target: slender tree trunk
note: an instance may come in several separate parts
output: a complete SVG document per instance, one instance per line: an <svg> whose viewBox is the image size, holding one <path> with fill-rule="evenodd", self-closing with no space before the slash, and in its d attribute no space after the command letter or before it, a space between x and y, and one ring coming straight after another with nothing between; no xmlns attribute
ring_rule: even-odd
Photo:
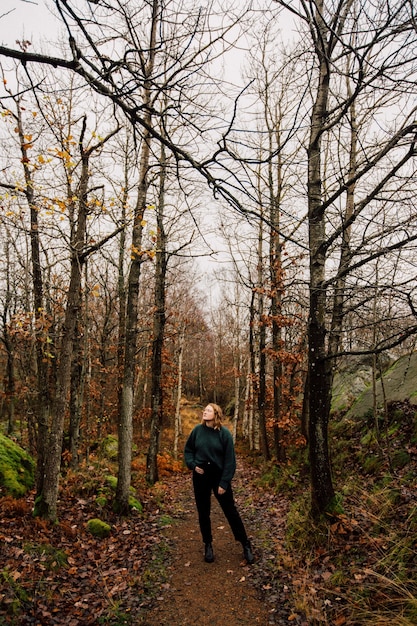
<svg viewBox="0 0 417 626"><path fill-rule="evenodd" d="M15 355L12 337L9 331L9 311L12 298L12 291L10 279L10 269L9 240L5 241L4 249L6 276L6 289L4 306L1 315L3 323L3 333L2 340L6 355L6 372L4 384L7 416L7 435L13 435L15 428L15 397L16 389L15 366Z"/></svg>
<svg viewBox="0 0 417 626"><path fill-rule="evenodd" d="M126 222L126 209L128 200L129 180L128 151L128 141L126 144L124 170L124 190L121 205L121 222L124 227L120 234L118 257L118 301L119 305L118 312L118 335L117 358L118 384L118 415L121 416L123 412L122 396L124 372L124 364L126 321L126 306L127 298L125 280L125 273L124 269L126 249L126 232L125 228ZM104 395L105 381L103 378L101 386L101 397L102 405L104 408ZM102 366L104 372L104 345L103 348L103 361Z"/></svg>
<svg viewBox="0 0 417 626"><path fill-rule="evenodd" d="M233 436L233 440L236 441L237 435L237 430L239 414L240 403L241 385L240 383L241 379L241 361L240 346L238 341L236 348L234 359L235 363L234 364L234 413L232 423L233 427L232 432ZM236 333L239 334L239 328Z"/></svg>
<svg viewBox="0 0 417 626"><path fill-rule="evenodd" d="M118 426L118 477L115 502L115 509L122 514L129 512L129 491L131 480L131 467L133 427L134 386L135 379L139 286L141 263L142 222L147 185L146 177L149 158L149 145L146 139L142 148L141 169L141 179L134 221L132 241L132 259L128 279L128 286L126 310L126 323L123 364L123 375L121 395L121 409Z"/></svg>
<svg viewBox="0 0 417 626"><path fill-rule="evenodd" d="M160 162L161 166L158 207L157 212L157 245L155 275L154 311L153 320L152 368L151 372L152 378L151 386L152 401L150 441L147 459L147 481L153 485L158 479L157 454L158 456L163 413L162 355L166 321L165 306L166 295L165 289L167 261L166 250L166 237L164 227L164 215L166 172L166 160L165 149L162 144Z"/></svg>
<svg viewBox="0 0 417 626"><path fill-rule="evenodd" d="M74 251L71 263L71 274L62 340L60 351L60 357L57 375L57 383L56 396L53 408L53 416L47 449L48 453L45 464L45 473L42 493L38 498L35 510L35 514L55 521L57 516L57 503L64 423L68 402L68 394L70 386L71 365L74 337L76 330L76 322L80 313L81 303L81 275L80 268L82 264L76 251ZM82 218L79 222L78 235L82 234L83 221ZM77 238L77 247L83 241Z"/></svg>
<svg viewBox="0 0 417 626"><path fill-rule="evenodd" d="M91 150L85 152L82 145L86 127L85 117L80 140L80 146L82 162L82 169L78 191L79 203L77 226L71 242L72 249L70 279L58 365L56 394L53 407L52 420L48 441L42 493L38 496L35 507L35 514L55 521L57 516L57 502L63 437L65 417L68 405L68 396L70 388L73 349L77 325L80 320L82 301L81 287L84 258L82 254L85 244L88 209L87 200L89 173L89 158Z"/></svg>
<svg viewBox="0 0 417 626"><path fill-rule="evenodd" d="M250 388L251 392L250 399L251 403L249 415L250 418L248 422L250 443L250 447L257 450L260 448L259 433L259 420L258 415L255 411L255 406L258 407L259 385L259 375L257 371L256 360L255 333L254 329L255 323L255 290L252 288L250 307L249 334L249 355L250 371L249 375L250 379Z"/></svg>
<svg viewBox="0 0 417 626"><path fill-rule="evenodd" d="M83 144L86 128L86 118L84 118L79 144L81 155L81 174L77 191L78 203L78 218L71 237L71 258L70 279L62 335L56 379L56 392L52 412L52 420L46 449L47 453L45 461L42 491L37 497L35 505L35 514L53 521L57 519L57 504L64 424L68 406L73 350L77 326L80 322L82 303L82 271L86 257L85 250L88 210L88 202L89 160L92 152L103 145L114 133L110 133L106 139L100 141L98 145L85 150ZM74 211L74 204L70 210Z"/></svg>
<svg viewBox="0 0 417 626"><path fill-rule="evenodd" d="M317 51L319 58L319 72L317 92L312 112L310 137L308 149L308 207L310 266L310 295L308 332L309 348L308 352L309 410L309 451L312 487L312 510L314 514L324 513L330 507L335 495L332 481L328 442L328 423L330 412L331 386L331 364L326 358L326 302L325 273L326 251L324 246L325 238L325 217L322 209L321 152L322 129L326 118L329 93L330 72L326 49L328 33L322 17L324 8L321 0L317 5L316 17L320 39L320 47Z"/></svg>
<svg viewBox="0 0 417 626"><path fill-rule="evenodd" d="M38 212L38 208L35 203L34 188L28 153L28 144L24 132L20 105L17 104L17 117L19 137L25 181L25 194L30 213L30 233L34 312L35 324L35 339L37 383L37 398L35 412L36 416L37 438L36 492L38 497L42 492L47 451L46 447L49 433L50 403L50 393L48 377L48 364L45 358L45 337L43 332L45 311L44 310L44 292L41 263Z"/></svg>
<svg viewBox="0 0 417 626"><path fill-rule="evenodd" d="M273 359L273 427L275 455L279 462L285 461L285 449L282 442L282 431L280 424L282 413L282 391L283 377L282 344L282 326L280 322L282 307L282 266L280 232L280 201L282 184L281 180L282 172L281 151L278 149L278 162L274 165L278 178L277 190L274 194L272 159L269 163L268 173L270 194L270 223L271 227L270 240L269 262L271 289L272 344ZM278 138L278 147L280 146L279 135L280 131L278 127L275 131ZM269 154L273 152L272 139L270 145Z"/></svg>
<svg viewBox="0 0 417 626"><path fill-rule="evenodd" d="M258 319L259 336L258 347L259 371L259 390L257 398L258 402L259 428L262 454L265 460L269 460L270 456L267 433L266 422L266 331L266 327L264 319L264 295L261 287L263 284L263 222L261 221L259 226L258 245L258 300L258 309L257 313Z"/></svg>
<svg viewBox="0 0 417 626"><path fill-rule="evenodd" d="M71 456L71 467L76 468L79 463L79 448L81 433L81 425L83 404L84 400L85 390L87 384L89 355L89 321L87 289L84 299L84 318L82 326L76 332L74 338L74 348L73 352L75 356L72 361L70 401L69 447ZM85 284L87 284L87 263L84 263L85 275Z"/></svg>
<svg viewBox="0 0 417 626"><path fill-rule="evenodd" d="M80 434L81 412L82 401L83 357L81 343L81 330L77 324L74 334L73 353L71 368L70 393L69 410L69 449L71 457L71 467L78 467L78 449Z"/></svg>
<svg viewBox="0 0 417 626"><path fill-rule="evenodd" d="M14 434L15 430L15 410L16 396L15 360L13 343L12 343L11 338L5 325L3 341L7 357L6 358L6 369L5 392L7 408L7 434L10 436Z"/></svg>
<svg viewBox="0 0 417 626"><path fill-rule="evenodd" d="M177 459L178 455L178 446L179 436L182 430L181 423L181 414L180 410L182 393L182 379L183 355L185 339L185 324L182 324L179 335L178 358L178 370L177 393L175 416L174 431L174 458Z"/></svg>
<svg viewBox="0 0 417 626"><path fill-rule="evenodd" d="M124 341L124 350L121 401L121 407L118 426L118 479L116 492L115 507L122 514L129 512L129 491L131 480L131 471L133 424L134 394L136 363L137 331L139 296L139 286L142 258L142 237L143 227L142 223L146 204L148 188L148 171L150 159L151 134L145 130L142 142L140 161L138 194L134 217L132 237L132 257L128 279L128 285L126 305L126 327ZM149 45L149 59L144 70L145 78L143 90L144 116L149 128L152 123L152 117L147 107L150 103L151 97L151 86L148 81L148 77L152 75L155 58L156 33L158 20L158 0L153 0Z"/></svg>

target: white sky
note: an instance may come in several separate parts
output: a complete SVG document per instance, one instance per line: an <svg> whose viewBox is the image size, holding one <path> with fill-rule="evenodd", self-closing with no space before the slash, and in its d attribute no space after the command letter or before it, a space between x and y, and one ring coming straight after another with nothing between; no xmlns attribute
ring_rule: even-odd
<svg viewBox="0 0 417 626"><path fill-rule="evenodd" d="M56 21L50 11L50 1L48 10L46 0L0 0L0 40L3 45L10 47L15 47L16 39L20 40L23 38L30 41L35 44L53 39L54 31L56 34Z"/></svg>

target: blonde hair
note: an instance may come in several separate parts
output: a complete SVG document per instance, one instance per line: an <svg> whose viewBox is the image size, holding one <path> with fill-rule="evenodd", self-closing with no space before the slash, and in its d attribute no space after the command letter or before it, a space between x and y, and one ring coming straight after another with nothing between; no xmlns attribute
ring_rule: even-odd
<svg viewBox="0 0 417 626"><path fill-rule="evenodd" d="M212 407L214 412L214 429L219 431L222 425L223 414L222 410L220 406L214 403L211 402L206 405ZM202 423L204 423L204 420L202 420Z"/></svg>

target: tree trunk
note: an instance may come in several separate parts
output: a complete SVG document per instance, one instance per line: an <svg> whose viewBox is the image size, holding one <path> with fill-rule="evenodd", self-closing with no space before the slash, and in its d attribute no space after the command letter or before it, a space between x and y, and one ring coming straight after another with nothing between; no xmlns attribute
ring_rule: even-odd
<svg viewBox="0 0 417 626"><path fill-rule="evenodd" d="M178 457L178 446L179 436L182 430L181 425L181 417L180 408L182 393L182 380L183 354L185 339L185 324L182 324L179 335L178 360L178 369L177 392L176 408L175 413L174 436L174 458L177 459Z"/></svg>
<svg viewBox="0 0 417 626"><path fill-rule="evenodd" d="M277 167L278 183L277 193L273 192L273 183L272 160L270 160L269 165L270 213L270 223L271 227L270 238L269 263L271 288L271 298L273 373L273 426L275 454L279 463L285 461L285 449L282 442L282 430L280 426L282 411L282 389L283 373L282 346L282 326L280 322L282 307L282 266L280 232L280 207L282 164L279 150ZM279 129L277 129L278 139L279 146ZM272 143L269 151L272 155Z"/></svg>
<svg viewBox="0 0 417 626"><path fill-rule="evenodd" d="M151 382L152 405L151 418L150 441L147 459L147 480L149 484L154 484L158 479L157 457L159 450L160 437L162 426L163 387L162 380L162 354L165 330L166 315L165 311L166 289L165 285L167 264L166 251L166 237L164 227L164 215L166 172L166 159L164 146L162 144L160 160L161 167L158 208L157 213L157 244L155 275L154 309L153 322L153 332Z"/></svg>
<svg viewBox="0 0 417 626"><path fill-rule="evenodd" d="M250 403L248 425L250 448L257 450L260 448L259 433L259 423L258 416L255 412L255 406L258 407L259 383L259 377L257 372L256 361L255 332L254 334L255 316L255 290L252 288L249 317L249 375L248 375L250 387Z"/></svg>
<svg viewBox="0 0 417 626"><path fill-rule="evenodd" d="M9 331L10 312L9 310L13 291L10 280L11 276L11 271L9 249L9 238L6 239L4 247L4 251L6 274L6 289L4 305L1 313L3 333L2 340L6 356L6 370L4 383L7 417L7 435L13 435L15 428L15 404L16 400L15 396L16 390L15 365L15 352L12 337Z"/></svg>
<svg viewBox="0 0 417 626"><path fill-rule="evenodd" d="M150 157L151 135L149 131L145 131L142 142L140 161L138 193L133 223L131 263L128 279L128 288L126 306L126 327L124 337L123 371L121 397L121 403L118 427L118 477L115 501L115 507L122 515L129 512L129 491L131 480L132 441L133 435L134 385L135 381L139 286L142 258L142 237L143 227L142 222L146 205L148 186L148 172ZM152 17L150 26L149 57L147 64L143 69L145 78L143 89L143 104L144 118L148 128L152 126L152 116L148 108L151 97L151 86L148 81L148 77L152 75L155 58L156 43L156 32L158 20L158 0L153 0L152 7Z"/></svg>
<svg viewBox="0 0 417 626"><path fill-rule="evenodd" d="M55 522L57 515L57 503L64 423L68 402L68 394L70 386L71 364L74 337L76 330L76 323L80 313L81 303L81 271L82 263L78 253L83 240L78 238L85 232L85 221L80 214L78 224L76 246L73 253L71 263L71 274L63 332L57 376L57 382L56 397L54 402L51 428L48 440L44 479L42 492L37 499L35 509L35 514Z"/></svg>
<svg viewBox="0 0 417 626"><path fill-rule="evenodd" d="M257 398L258 403L259 427L260 438L262 454L265 460L269 460L270 456L267 433L266 422L266 327L264 319L264 294L262 290L263 280L263 222L261 221L259 226L258 243L258 292L257 296L258 308L257 314L258 318L257 322L259 330L258 350L259 368L259 390Z"/></svg>
<svg viewBox="0 0 417 626"><path fill-rule="evenodd" d="M37 439L36 493L38 497L42 493L45 470L45 463L47 452L46 445L48 440L50 411L50 393L48 381L48 362L45 358L45 335L43 331L45 325L44 296L40 249L38 213L38 208L35 204L34 187L30 166L30 159L28 155L28 143L26 139L22 121L20 104L17 104L17 113L18 130L25 182L25 195L30 211L30 232L33 298L35 325L35 336L37 395L35 411L36 417Z"/></svg>
<svg viewBox="0 0 417 626"><path fill-rule="evenodd" d="M233 428L232 432L233 436L233 440L236 441L237 435L237 430L239 414L241 389L241 358L239 341L237 341L234 358L234 413L232 422ZM237 329L237 337L239 334L239 329Z"/></svg>
<svg viewBox="0 0 417 626"><path fill-rule="evenodd" d="M83 265L85 260L82 254L85 244L88 209L87 200L89 173L89 157L92 150L84 151L82 144L86 127L85 117L80 142L82 165L78 196L79 197L77 226L70 245L72 250L71 261L70 281L62 335L57 373L57 381L56 395L53 407L51 426L47 444L47 456L45 461L44 476L42 491L37 498L35 506L35 514L55 522L57 515L57 504L62 447L65 418L68 405L68 395L70 388L73 349L77 325L80 321L82 299L81 286Z"/></svg>
<svg viewBox="0 0 417 626"><path fill-rule="evenodd" d="M322 17L323 13L323 1L317 3L317 11L316 15L321 47L316 49L319 59L319 72L317 92L312 112L310 137L308 149L308 209L310 264L310 283L308 337L309 342L308 355L309 405L309 454L311 470L312 502L312 510L314 514L324 513L331 507L334 496L328 445L328 424L330 412L331 386L331 364L326 358L326 303L325 272L326 250L324 246L325 238L325 216L322 208L321 147L322 129L326 118L330 78L326 46L328 33Z"/></svg>
<svg viewBox="0 0 417 626"><path fill-rule="evenodd" d="M142 229L143 207L146 196L146 174L149 155L149 146L145 140L142 151L141 168L142 175L135 215L132 240L132 259L128 279L128 287L126 311L126 323L123 368L123 377L121 395L121 409L118 426L118 477L115 501L115 509L123 515L129 511L129 491L131 479L131 469L133 426L134 386L136 363L137 324L138 316L139 283L141 264L141 257L140 253L142 237Z"/></svg>
<svg viewBox="0 0 417 626"><path fill-rule="evenodd" d="M57 517L57 505L64 425L68 406L73 350L77 325L81 322L80 317L82 302L82 271L86 257L85 247L88 211L88 183L90 175L89 166L89 160L92 152L103 145L115 132L111 133L97 145L85 150L83 144L86 128L86 118L84 118L79 144L81 155L81 173L76 196L78 197L78 219L71 235L71 257L70 280L68 291L56 379L56 393L53 405L51 426L47 442L42 491L36 498L34 514L55 521ZM72 205L69 210L73 212L76 206Z"/></svg>

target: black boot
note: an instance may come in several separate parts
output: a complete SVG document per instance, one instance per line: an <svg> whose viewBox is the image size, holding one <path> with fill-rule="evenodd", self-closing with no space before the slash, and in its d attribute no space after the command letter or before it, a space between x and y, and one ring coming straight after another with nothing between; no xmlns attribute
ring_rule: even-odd
<svg viewBox="0 0 417 626"><path fill-rule="evenodd" d="M243 555L249 565L251 565L254 561L254 556L253 556L251 544L249 540L247 540L243 545Z"/></svg>
<svg viewBox="0 0 417 626"><path fill-rule="evenodd" d="M212 563L214 560L214 555L212 545L211 543L206 543L205 546L205 555L204 557L206 562L208 563Z"/></svg>

